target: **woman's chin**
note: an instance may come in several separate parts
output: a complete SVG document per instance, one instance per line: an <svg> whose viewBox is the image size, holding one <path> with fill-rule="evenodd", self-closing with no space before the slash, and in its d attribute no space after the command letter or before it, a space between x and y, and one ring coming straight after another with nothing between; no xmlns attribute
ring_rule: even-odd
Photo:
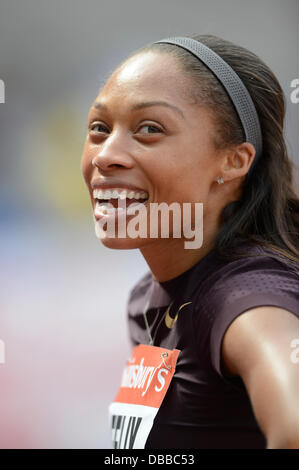
<svg viewBox="0 0 299 470"><path fill-rule="evenodd" d="M103 230L99 230L98 224L95 221L95 233L96 237L100 240L105 247L113 249L137 249L142 247L147 242L146 238L142 238L138 237L137 238L123 237L118 237L110 234L105 234Z"/></svg>

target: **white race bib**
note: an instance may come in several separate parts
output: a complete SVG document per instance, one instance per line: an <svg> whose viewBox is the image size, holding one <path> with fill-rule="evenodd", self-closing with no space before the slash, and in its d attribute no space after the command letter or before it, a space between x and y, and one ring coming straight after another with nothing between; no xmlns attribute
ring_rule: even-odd
<svg viewBox="0 0 299 470"><path fill-rule="evenodd" d="M123 372L121 384L118 392L113 403L109 407L109 411L110 427L112 431L113 448L117 449L143 449L153 424L156 415L162 403L174 374L178 356L180 352L178 349L170 350L154 346L144 345L138 345L133 349L132 356L125 367Z"/></svg>

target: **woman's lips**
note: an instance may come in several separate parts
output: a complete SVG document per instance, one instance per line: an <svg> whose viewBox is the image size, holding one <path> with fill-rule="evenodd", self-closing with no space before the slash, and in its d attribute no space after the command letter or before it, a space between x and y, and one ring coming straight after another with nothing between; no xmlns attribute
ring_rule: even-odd
<svg viewBox="0 0 299 470"><path fill-rule="evenodd" d="M132 215L132 208L140 206L140 204L144 204L149 198L149 193L144 190L135 191L128 188L112 187L114 188L94 188L92 193L94 201L96 201L94 211L95 217L111 216L126 215Z"/></svg>
<svg viewBox="0 0 299 470"><path fill-rule="evenodd" d="M96 178L90 181L90 186L92 190L96 189L100 189L102 190L120 188L131 191L146 191L144 189L134 185L129 182L125 182L125 181L114 178L109 178L99 177L101 178Z"/></svg>

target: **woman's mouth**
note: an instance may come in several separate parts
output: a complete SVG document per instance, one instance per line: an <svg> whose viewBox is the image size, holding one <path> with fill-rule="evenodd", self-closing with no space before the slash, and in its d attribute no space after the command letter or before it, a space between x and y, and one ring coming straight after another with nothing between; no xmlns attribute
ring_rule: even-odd
<svg viewBox="0 0 299 470"><path fill-rule="evenodd" d="M130 209L136 208L141 204L147 205L146 204L149 198L148 192L144 190L138 191L133 191L132 189L118 188L111 188L107 189L93 189L93 197L96 202L94 210L94 215L96 219L98 219L104 216L115 215L119 215L122 213L128 215L136 213L129 210Z"/></svg>

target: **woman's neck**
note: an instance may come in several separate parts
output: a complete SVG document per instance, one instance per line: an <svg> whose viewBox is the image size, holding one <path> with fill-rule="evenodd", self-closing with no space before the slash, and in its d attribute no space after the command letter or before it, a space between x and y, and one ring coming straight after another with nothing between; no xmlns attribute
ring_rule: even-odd
<svg viewBox="0 0 299 470"><path fill-rule="evenodd" d="M194 249L186 249L183 243L187 240L174 238L170 239L157 239L151 244L144 246L140 250L148 265L156 281L161 282L167 281L176 277L185 272L197 263L213 249L215 242L215 237L207 237L203 237L203 242L200 248Z"/></svg>

